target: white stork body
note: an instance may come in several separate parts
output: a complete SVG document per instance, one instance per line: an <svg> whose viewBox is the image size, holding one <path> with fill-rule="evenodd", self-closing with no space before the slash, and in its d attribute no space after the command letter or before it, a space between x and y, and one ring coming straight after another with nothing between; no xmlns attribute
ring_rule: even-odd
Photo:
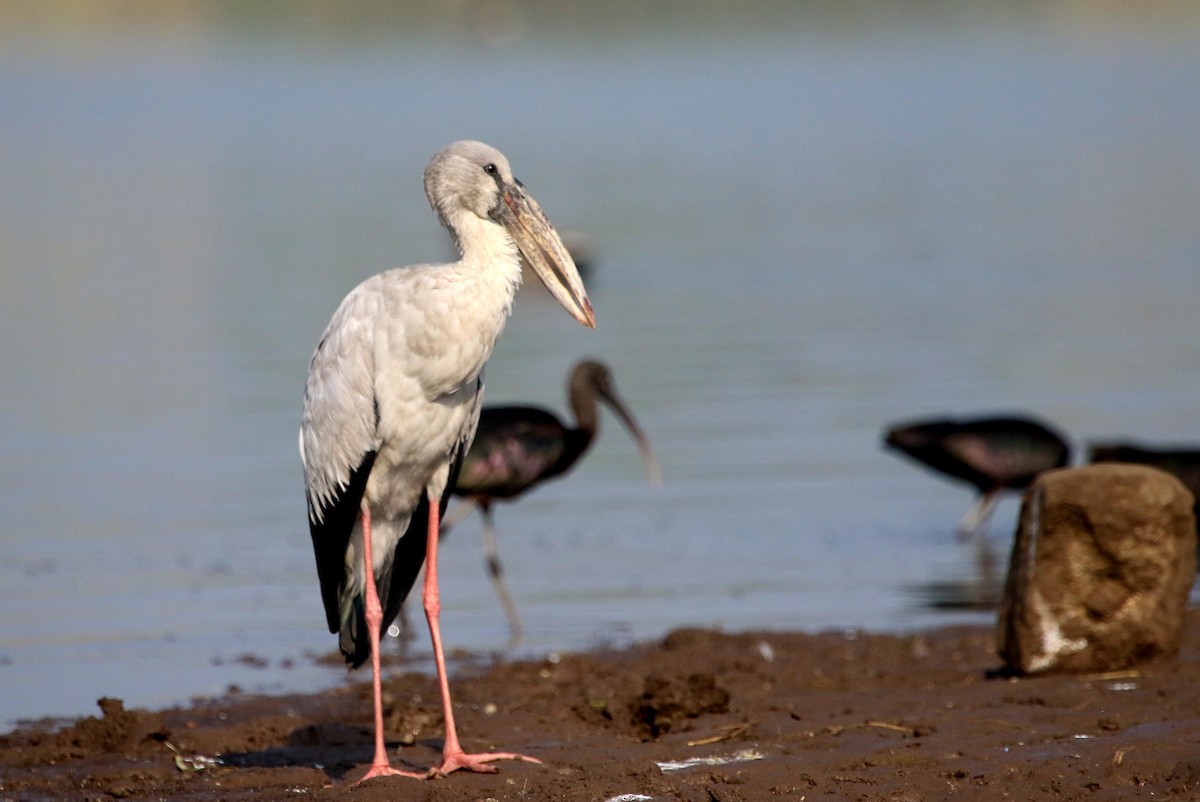
<svg viewBox="0 0 1200 802"><path fill-rule="evenodd" d="M452 453L470 441L477 423L485 364L504 325L520 275L519 257L514 253L483 268L469 261L446 265L399 268L368 278L347 296L331 320L308 374L301 448L314 498L323 503L333 499L368 452L377 454L363 494L373 514L376 574L380 573L423 495L440 500L447 484ZM356 552L358 584L361 590L361 559ZM438 342L455 344L451 349L438 350Z"/></svg>
<svg viewBox="0 0 1200 802"><path fill-rule="evenodd" d="M329 627L340 634L340 646L351 667L371 658L376 695L376 756L366 777L403 773L390 768L383 746L378 650L379 632L394 618L426 558L425 605L439 671L447 732L442 764L431 772L444 774L459 768L486 771L491 760L522 757L509 754L465 755L459 746L453 723L438 624L436 553L438 522L452 478L477 426L482 396L484 367L505 324L520 280L522 254L573 316L587 325L594 325L591 309L573 263L538 206L512 176L504 156L480 142L459 142L436 154L425 174L426 194L464 255L456 264L403 267L370 277L350 292L335 312L312 359L306 383L300 442L309 506L309 521ZM374 571L364 571L368 554Z"/></svg>

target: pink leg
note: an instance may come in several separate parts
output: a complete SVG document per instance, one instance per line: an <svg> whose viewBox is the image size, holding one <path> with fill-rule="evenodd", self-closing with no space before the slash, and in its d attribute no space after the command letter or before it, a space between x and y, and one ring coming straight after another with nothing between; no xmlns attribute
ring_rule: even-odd
<svg viewBox="0 0 1200 802"><path fill-rule="evenodd" d="M439 625L440 607L437 574L437 551L439 535L439 508L437 500L430 498L430 508L423 596L423 603L430 630L444 714L445 734L442 765L430 770L430 776L443 776L459 769L485 773L495 772L496 768L488 764L498 760L521 760L540 763L538 759L514 753L490 753L466 754L461 748L456 731Z"/></svg>
<svg viewBox="0 0 1200 802"><path fill-rule="evenodd" d="M371 767L357 783L379 776L400 776L423 778L423 774L402 771L391 767L384 744L380 654L380 638L383 613L374 578L370 526L370 512L364 502L361 513L366 588L365 615L370 639L373 682L375 733L375 753Z"/></svg>

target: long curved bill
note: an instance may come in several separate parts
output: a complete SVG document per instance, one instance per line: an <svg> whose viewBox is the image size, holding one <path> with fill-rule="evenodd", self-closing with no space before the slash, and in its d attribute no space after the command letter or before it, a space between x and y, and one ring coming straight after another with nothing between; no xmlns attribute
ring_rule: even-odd
<svg viewBox="0 0 1200 802"><path fill-rule="evenodd" d="M654 488L662 485L662 474L655 452L634 418L614 392L602 391L601 396L621 419L638 448L641 454L649 482Z"/></svg>
<svg viewBox="0 0 1200 802"><path fill-rule="evenodd" d="M509 231L526 261L530 265L553 296L577 321L590 328L595 328L594 313L579 273L562 240L537 203L519 182L515 180L502 190L502 202L497 219Z"/></svg>

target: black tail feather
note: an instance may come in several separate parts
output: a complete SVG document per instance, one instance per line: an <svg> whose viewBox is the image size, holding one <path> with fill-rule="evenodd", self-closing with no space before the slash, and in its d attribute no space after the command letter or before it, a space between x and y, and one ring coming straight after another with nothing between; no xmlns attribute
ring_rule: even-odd
<svg viewBox="0 0 1200 802"><path fill-rule="evenodd" d="M330 632L338 632L341 625L340 598L345 582L345 568L346 552L361 510L361 504L367 481L376 458L376 451L365 453L360 464L351 474L348 482L335 497L317 510L313 497L308 497L310 532L314 549L323 603Z"/></svg>

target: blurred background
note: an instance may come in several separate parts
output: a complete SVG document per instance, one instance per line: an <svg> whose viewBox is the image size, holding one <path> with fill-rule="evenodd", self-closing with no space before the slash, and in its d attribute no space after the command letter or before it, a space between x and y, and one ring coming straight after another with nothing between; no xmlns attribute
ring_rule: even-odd
<svg viewBox="0 0 1200 802"><path fill-rule="evenodd" d="M662 459L664 486L649 488L632 444L610 416L594 452L572 475L496 512L501 556L527 631L521 655L626 643L682 627L903 630L992 619L977 547L956 543L952 531L973 494L880 449L885 424L939 413L1033 412L1072 435L1194 442L1200 398L1200 6L1192 2L833 0L694 2L488 0L451 2L3 0L0 4L0 340L0 730L22 717L89 714L102 694L153 707L226 691L304 691L346 681L341 666L314 662L337 647L325 628L306 523L296 433L307 360L337 303L361 278L395 265L449 259L453 251L422 196L421 175L429 156L453 139L478 138L502 149L559 229L585 231L595 255L588 279L599 329L586 332L537 290L524 291L488 371L488 401L533 402L565 412L565 375L579 357L603 358ZM458 526L442 551L443 623L449 647L485 653L505 645L507 628L482 567L478 516ZM1004 568L1018 502L1002 503L983 541Z"/></svg>

